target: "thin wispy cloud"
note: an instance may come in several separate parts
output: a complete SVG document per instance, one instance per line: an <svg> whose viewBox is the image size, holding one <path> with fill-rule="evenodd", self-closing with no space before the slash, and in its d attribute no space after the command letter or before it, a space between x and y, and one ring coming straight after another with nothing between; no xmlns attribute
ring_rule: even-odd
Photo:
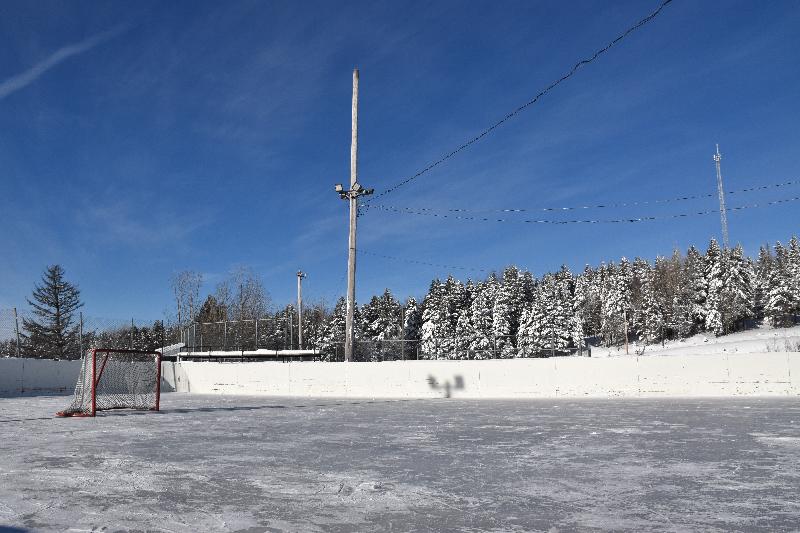
<svg viewBox="0 0 800 533"><path fill-rule="evenodd" d="M0 101L15 92L24 88L34 82L49 70L71 57L81 54L114 37L128 30L130 26L122 25L95 35L78 43L65 46L57 50L45 59L34 65L27 70L4 81L0 82Z"/></svg>

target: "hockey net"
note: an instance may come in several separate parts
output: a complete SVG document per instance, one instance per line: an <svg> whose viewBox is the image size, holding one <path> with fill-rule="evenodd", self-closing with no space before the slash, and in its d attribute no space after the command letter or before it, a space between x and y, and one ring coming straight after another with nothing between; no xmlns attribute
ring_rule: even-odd
<svg viewBox="0 0 800 533"><path fill-rule="evenodd" d="M161 353L130 350L106 349L88 349L83 359L72 402L66 409L57 413L58 416L95 416L97 411L115 409L159 410Z"/></svg>

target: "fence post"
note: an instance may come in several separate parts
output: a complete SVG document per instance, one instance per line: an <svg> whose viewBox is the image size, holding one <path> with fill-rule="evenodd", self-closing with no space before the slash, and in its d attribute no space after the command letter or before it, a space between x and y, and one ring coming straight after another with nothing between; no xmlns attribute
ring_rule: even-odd
<svg viewBox="0 0 800 533"><path fill-rule="evenodd" d="M551 330L551 357L554 357L555 339L555 329Z"/></svg>
<svg viewBox="0 0 800 533"><path fill-rule="evenodd" d="M79 358L82 357L83 353L82 341L83 331L83 317L82 312L79 312Z"/></svg>
<svg viewBox="0 0 800 533"><path fill-rule="evenodd" d="M131 322L131 326L129 338L129 349L133 350L133 332L134 324L134 320L132 317Z"/></svg>
<svg viewBox="0 0 800 533"><path fill-rule="evenodd" d="M223 321L224 327L223 347L223 351L226 351L227 341L227 321Z"/></svg>
<svg viewBox="0 0 800 533"><path fill-rule="evenodd" d="M21 358L20 341L19 324L18 320L18 316L16 307L13 308L15 322L16 344L16 354L17 358Z"/></svg>
<svg viewBox="0 0 800 533"><path fill-rule="evenodd" d="M493 332L492 341L493 358L496 359L498 358L497 351L497 339L495 334Z"/></svg>
<svg viewBox="0 0 800 533"><path fill-rule="evenodd" d="M255 349L257 352L258 348L258 324L259 320L257 317L255 320Z"/></svg>

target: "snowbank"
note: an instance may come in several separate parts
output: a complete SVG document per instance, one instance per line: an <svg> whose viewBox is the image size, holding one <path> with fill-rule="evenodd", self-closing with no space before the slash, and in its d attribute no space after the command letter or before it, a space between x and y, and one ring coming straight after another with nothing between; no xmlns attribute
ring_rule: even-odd
<svg viewBox="0 0 800 533"><path fill-rule="evenodd" d="M646 346L631 344L629 348L629 356L636 356L638 351L639 356L662 355L682 355L743 354L773 352L787 352L800 351L800 325L789 328L773 328L764 326L759 328L716 337L711 334L699 334L686 339L665 342L664 347L660 344ZM624 346L616 346L611 348L599 347L592 347L592 357L607 357L626 356Z"/></svg>

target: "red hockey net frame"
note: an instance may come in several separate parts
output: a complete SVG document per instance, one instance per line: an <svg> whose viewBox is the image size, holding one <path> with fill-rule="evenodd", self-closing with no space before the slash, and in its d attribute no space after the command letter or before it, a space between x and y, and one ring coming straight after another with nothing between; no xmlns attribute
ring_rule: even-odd
<svg viewBox="0 0 800 533"><path fill-rule="evenodd" d="M160 411L161 352L105 348L95 348L88 351L83 360L71 406L55 414L61 417L94 417L97 411L115 409L132 409Z"/></svg>

